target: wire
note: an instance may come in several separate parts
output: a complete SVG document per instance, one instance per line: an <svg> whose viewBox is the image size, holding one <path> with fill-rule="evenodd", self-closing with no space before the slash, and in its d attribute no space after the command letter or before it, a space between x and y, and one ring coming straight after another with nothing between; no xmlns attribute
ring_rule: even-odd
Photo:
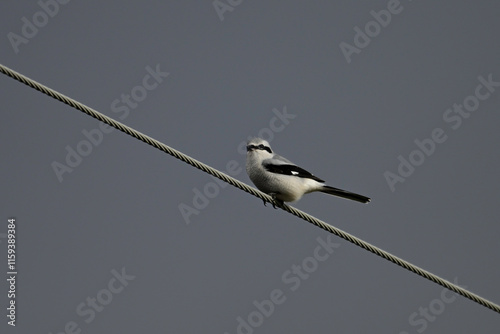
<svg viewBox="0 0 500 334"><path fill-rule="evenodd" d="M167 153L184 162L224 181L269 203L274 204L273 199L268 195L228 175L217 170L138 131L102 114L95 110L23 75L1 64L0 65L0 72L41 92L107 124L166 153ZM429 272L354 236L322 221L302 211L285 204L280 208L300 218L325 230L373 253L391 262L465 297L500 314L500 306L484 298L438 276Z"/></svg>

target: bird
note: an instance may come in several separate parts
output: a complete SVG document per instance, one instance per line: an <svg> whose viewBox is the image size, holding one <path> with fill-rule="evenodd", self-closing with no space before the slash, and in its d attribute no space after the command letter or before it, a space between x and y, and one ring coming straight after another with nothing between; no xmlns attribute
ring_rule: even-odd
<svg viewBox="0 0 500 334"><path fill-rule="evenodd" d="M271 196L278 205L282 206L284 202L292 202L300 200L304 194L315 192L321 192L362 203L367 203L372 200L368 197L326 185L325 181L293 163L289 160L279 155L274 153L268 141L261 138L253 138L247 142L246 170L250 179L259 190ZM273 207L276 207L273 202Z"/></svg>

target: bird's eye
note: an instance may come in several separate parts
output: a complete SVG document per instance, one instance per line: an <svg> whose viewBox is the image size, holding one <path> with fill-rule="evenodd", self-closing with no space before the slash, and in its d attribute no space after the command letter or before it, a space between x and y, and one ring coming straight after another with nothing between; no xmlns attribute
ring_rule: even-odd
<svg viewBox="0 0 500 334"><path fill-rule="evenodd" d="M262 144L261 144L257 147L260 149L265 149L265 146Z"/></svg>

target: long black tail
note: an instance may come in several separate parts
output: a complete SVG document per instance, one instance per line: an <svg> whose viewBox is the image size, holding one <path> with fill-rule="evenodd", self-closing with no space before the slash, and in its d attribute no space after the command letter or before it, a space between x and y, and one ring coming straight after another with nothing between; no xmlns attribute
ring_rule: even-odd
<svg viewBox="0 0 500 334"><path fill-rule="evenodd" d="M340 189L328 186L325 185L320 191L329 194L351 200L357 201L362 203L366 203L370 202L371 199L368 197L350 192Z"/></svg>

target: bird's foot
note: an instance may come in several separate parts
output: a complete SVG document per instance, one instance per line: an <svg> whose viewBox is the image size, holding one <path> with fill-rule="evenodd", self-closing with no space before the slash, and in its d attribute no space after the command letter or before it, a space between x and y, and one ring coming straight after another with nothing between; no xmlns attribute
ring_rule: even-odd
<svg viewBox="0 0 500 334"><path fill-rule="evenodd" d="M280 200L276 198L277 194L273 193L268 194L271 196L273 201L269 203L271 203L274 209L277 209L277 206L281 208L285 207L284 206L284 201ZM267 201L263 199L263 202L264 206L267 206Z"/></svg>
<svg viewBox="0 0 500 334"><path fill-rule="evenodd" d="M277 206L281 208L283 208L284 203L285 202L281 200L276 198L277 196L277 194L276 193L272 193L270 194L273 200L272 204L274 209L277 209Z"/></svg>

